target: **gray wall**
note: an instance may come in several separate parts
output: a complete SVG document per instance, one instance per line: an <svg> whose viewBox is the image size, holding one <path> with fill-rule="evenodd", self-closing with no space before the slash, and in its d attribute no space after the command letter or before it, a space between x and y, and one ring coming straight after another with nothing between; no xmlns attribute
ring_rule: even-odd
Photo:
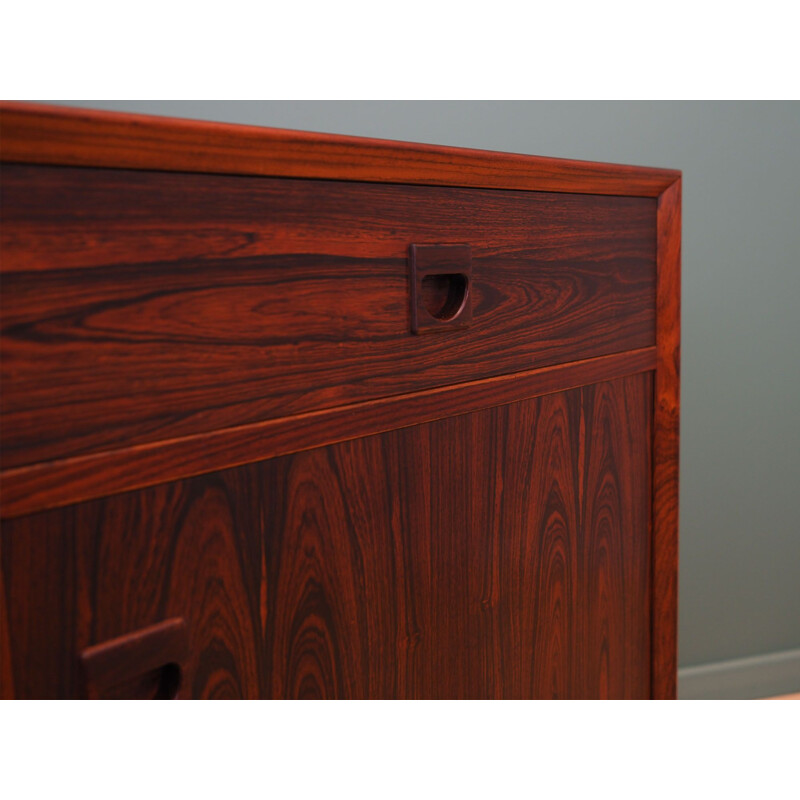
<svg viewBox="0 0 800 800"><path fill-rule="evenodd" d="M684 173L680 617L680 664L686 666L800 647L800 530L795 507L800 491L800 238L800 103L734 102L225 102L88 102L75 105L563 157L676 168Z"/></svg>

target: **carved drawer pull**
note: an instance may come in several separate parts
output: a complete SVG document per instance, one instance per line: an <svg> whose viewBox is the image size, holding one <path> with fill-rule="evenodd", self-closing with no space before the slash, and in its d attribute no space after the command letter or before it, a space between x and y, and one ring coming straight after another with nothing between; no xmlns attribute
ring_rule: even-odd
<svg viewBox="0 0 800 800"><path fill-rule="evenodd" d="M87 648L80 654L84 671L86 695L89 699L176 699L180 690L183 668L188 648L188 640L185 622L182 618L173 618L163 622Z"/></svg>

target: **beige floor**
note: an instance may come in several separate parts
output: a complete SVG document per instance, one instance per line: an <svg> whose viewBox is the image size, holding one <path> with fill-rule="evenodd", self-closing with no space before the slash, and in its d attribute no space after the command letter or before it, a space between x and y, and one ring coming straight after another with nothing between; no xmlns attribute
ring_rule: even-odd
<svg viewBox="0 0 800 800"><path fill-rule="evenodd" d="M794 693L796 694L791 694L780 696L768 698L765 699L778 700L800 700L800 693Z"/></svg>

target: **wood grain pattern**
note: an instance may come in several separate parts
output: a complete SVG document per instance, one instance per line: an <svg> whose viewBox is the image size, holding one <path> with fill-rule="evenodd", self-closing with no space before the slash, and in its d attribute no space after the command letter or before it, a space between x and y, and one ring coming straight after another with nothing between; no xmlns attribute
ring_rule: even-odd
<svg viewBox="0 0 800 800"><path fill-rule="evenodd" d="M1 398L5 468L194 434L317 409L653 345L655 341L655 200L563 195L77 169L11 166L3 172ZM408 242L463 241L472 246L472 322L468 330L444 330L423 338L409 335Z"/></svg>
<svg viewBox="0 0 800 800"><path fill-rule="evenodd" d="M677 638L679 443L680 393L680 303L681 281L681 183L680 179L659 197L658 216L657 352L657 365L655 380L653 499L653 622L653 679L652 696L656 699L675 699L677 695Z"/></svg>
<svg viewBox="0 0 800 800"><path fill-rule="evenodd" d="M8 593L16 695L21 696L75 696L78 653L89 645L176 615L185 617L191 640L188 695L292 698L435 698L646 697L649 693L649 551L651 374L643 374L299 453L219 473L14 520L4 527L3 571Z"/></svg>
<svg viewBox="0 0 800 800"><path fill-rule="evenodd" d="M680 175L672 170L605 164L303 132L80 109L6 102L0 105L0 137L2 160L11 162L250 175L463 186L541 191L656 197Z"/></svg>
<svg viewBox="0 0 800 800"><path fill-rule="evenodd" d="M0 516L9 518L251 462L464 413L532 397L651 370L655 367L655 347L651 347L567 364L407 394L196 435L4 471L0 477Z"/></svg>
<svg viewBox="0 0 800 800"><path fill-rule="evenodd" d="M259 696L264 668L260 643L261 542L258 536L260 490L252 468L174 483L4 523L2 559L11 634L14 692L20 698L70 698L83 696L84 686L79 654L87 648L177 616L186 619L189 636L189 657L185 664L182 697L227 698Z"/></svg>
<svg viewBox="0 0 800 800"><path fill-rule="evenodd" d="M171 694L171 674L150 663L178 649L150 635L185 620L189 648L181 697L676 697L680 260L680 173L175 120L2 103L0 110L2 292L0 296L0 423L3 435L0 495L0 697L159 696ZM410 335L408 245L468 245L472 264L470 328ZM111 658L111 680L90 687L82 681L81 653ZM138 671L114 647L136 645Z"/></svg>
<svg viewBox="0 0 800 800"><path fill-rule="evenodd" d="M649 500L651 376L642 375L517 403L273 460L265 463L270 529L265 539L268 591L266 637L269 697L334 697L493 698L647 697L649 693Z"/></svg>
<svg viewBox="0 0 800 800"><path fill-rule="evenodd" d="M584 685L588 697L630 697L631 686L640 687L647 696L650 685L649 651L650 623L646 609L650 607L648 566L650 562L650 493L652 417L652 376L638 376L628 381L623 393L616 384L598 384L583 390L585 448L582 493L582 520L584 571L579 580L582 593L582 607L578 617L583 628L580 639L585 642ZM620 614L620 605L631 602L635 612Z"/></svg>

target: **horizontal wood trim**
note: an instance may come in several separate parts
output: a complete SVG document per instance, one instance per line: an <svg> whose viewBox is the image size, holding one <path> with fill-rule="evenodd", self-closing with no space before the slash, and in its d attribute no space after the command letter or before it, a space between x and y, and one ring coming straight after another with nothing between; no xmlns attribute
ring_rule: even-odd
<svg viewBox="0 0 800 800"><path fill-rule="evenodd" d="M204 473L444 418L652 370L656 363L656 347L646 348L535 370L360 403L197 435L9 470L0 474L0 506L5 519Z"/></svg>
<svg viewBox="0 0 800 800"><path fill-rule="evenodd" d="M580 193L656 197L681 175L673 170L618 165L371 139L82 109L7 102L0 104L0 157L7 162L284 177Z"/></svg>

